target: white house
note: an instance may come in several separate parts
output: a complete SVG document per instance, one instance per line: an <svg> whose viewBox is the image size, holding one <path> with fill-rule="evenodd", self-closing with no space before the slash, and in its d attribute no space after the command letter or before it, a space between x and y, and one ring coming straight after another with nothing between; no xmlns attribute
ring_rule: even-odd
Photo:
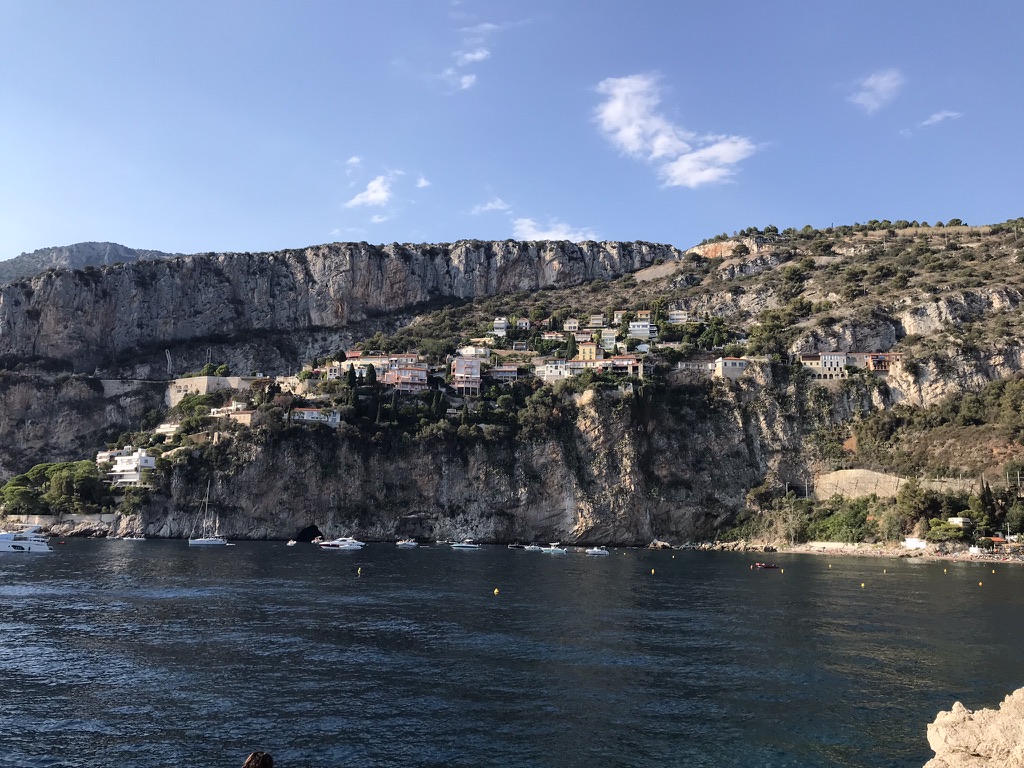
<svg viewBox="0 0 1024 768"><path fill-rule="evenodd" d="M492 335L499 337L505 337L509 328L509 323L507 317L496 317L493 322L493 330L491 331Z"/></svg>
<svg viewBox="0 0 1024 768"><path fill-rule="evenodd" d="M313 408L291 408L289 419L293 422L320 423L324 423L330 426L338 426L340 423L340 414L334 410L329 411Z"/></svg>
<svg viewBox="0 0 1024 768"><path fill-rule="evenodd" d="M142 483L142 475L145 470L155 469L155 457L149 457L145 449L132 450L130 446L125 449L132 452L114 452L121 454L114 457L113 466L109 473L112 485L119 487L139 487ZM100 457L111 452L100 452L97 457L97 463L102 463Z"/></svg>
<svg viewBox="0 0 1024 768"><path fill-rule="evenodd" d="M535 375L545 383L549 383L560 380L570 378L571 374L565 359L552 359L541 365L535 366Z"/></svg>
<svg viewBox="0 0 1024 768"><path fill-rule="evenodd" d="M629 322L627 338L643 340L650 340L652 336L656 335L656 327L648 320L637 320Z"/></svg>

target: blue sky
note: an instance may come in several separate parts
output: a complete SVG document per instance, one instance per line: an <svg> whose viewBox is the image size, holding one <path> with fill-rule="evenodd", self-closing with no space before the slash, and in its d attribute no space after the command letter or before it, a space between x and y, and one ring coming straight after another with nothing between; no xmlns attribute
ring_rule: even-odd
<svg viewBox="0 0 1024 768"><path fill-rule="evenodd" d="M0 259L47 246L94 240L173 252L263 251L335 241L448 242L465 238L644 240L686 247L714 234L755 226L824 226L886 218L990 223L1022 215L1024 55L1019 51L1024 4L1013 2L716 2L573 0L375 0L362 2L285 0L0 0Z"/></svg>

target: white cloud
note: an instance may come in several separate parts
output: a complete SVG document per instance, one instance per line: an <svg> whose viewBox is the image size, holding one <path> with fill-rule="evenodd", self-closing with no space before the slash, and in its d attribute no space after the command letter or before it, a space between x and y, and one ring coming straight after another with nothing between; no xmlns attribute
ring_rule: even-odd
<svg viewBox="0 0 1024 768"><path fill-rule="evenodd" d="M589 229L573 229L569 225L552 219L546 228L540 228L532 218L518 218L513 221L513 232L516 239L528 241L547 240L566 240L576 242L597 239L596 233Z"/></svg>
<svg viewBox="0 0 1024 768"><path fill-rule="evenodd" d="M638 74L625 77L605 79L598 84L596 91L607 98L596 108L595 118L601 130L612 144L628 155L654 163L667 186L686 186L691 188L729 178L734 172L733 166L754 153L758 147L749 138L738 136L699 136L676 125L659 112L660 94L656 75Z"/></svg>
<svg viewBox="0 0 1024 768"><path fill-rule="evenodd" d="M425 188L431 186L431 182L423 176L420 176L416 183L416 188Z"/></svg>
<svg viewBox="0 0 1024 768"><path fill-rule="evenodd" d="M349 208L361 206L382 206L388 203L392 197L392 193L390 187L390 179L383 175L380 175L371 180L364 191L358 194L344 204L344 207Z"/></svg>
<svg viewBox="0 0 1024 768"><path fill-rule="evenodd" d="M872 74L862 80L858 84L858 90L848 96L847 100L863 108L868 115L873 114L894 99L905 82L905 78L898 69L887 69Z"/></svg>
<svg viewBox="0 0 1024 768"><path fill-rule="evenodd" d="M953 120L958 119L963 116L963 113L952 111L944 110L932 114L927 119L920 123L920 127L929 126L948 120Z"/></svg>
<svg viewBox="0 0 1024 768"><path fill-rule="evenodd" d="M455 55L458 66L464 66L471 63L475 63L483 61L491 57L490 51L485 48L480 48L469 52L461 52Z"/></svg>
<svg viewBox="0 0 1024 768"><path fill-rule="evenodd" d="M756 151L755 145L748 138L736 136L724 136L697 150L681 154L675 159L663 165L660 171L668 186L683 186L694 188L702 184L720 181L732 175L733 171L731 166L748 157Z"/></svg>
<svg viewBox="0 0 1024 768"><path fill-rule="evenodd" d="M474 215L486 212L495 211L505 211L509 209L509 205L499 198L496 197L483 204L476 205L470 212Z"/></svg>
<svg viewBox="0 0 1024 768"><path fill-rule="evenodd" d="M475 84L477 77L475 74L467 74L459 78L459 87L462 91L471 87Z"/></svg>
<svg viewBox="0 0 1024 768"><path fill-rule="evenodd" d="M346 161L346 165L353 167L359 167L361 164L361 158L358 156L352 156Z"/></svg>
<svg viewBox="0 0 1024 768"><path fill-rule="evenodd" d="M469 27L464 27L459 30L464 36L467 44L479 43L484 41L493 33L501 29L501 25L485 22Z"/></svg>
<svg viewBox="0 0 1024 768"><path fill-rule="evenodd" d="M370 222L374 224L379 224L388 221L390 217L388 216L378 214L374 215L370 218Z"/></svg>

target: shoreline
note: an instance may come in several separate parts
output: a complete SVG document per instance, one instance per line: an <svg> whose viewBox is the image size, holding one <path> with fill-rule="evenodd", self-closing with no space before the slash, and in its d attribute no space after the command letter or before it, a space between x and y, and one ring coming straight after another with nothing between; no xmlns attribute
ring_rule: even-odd
<svg viewBox="0 0 1024 768"><path fill-rule="evenodd" d="M779 547L776 551L780 554L806 554L820 556L849 556L894 559L917 559L931 561L1024 564L1024 555L1000 553L972 553L966 550L945 551L932 545L922 550L911 550L898 545L862 544L846 544L835 542L808 542L803 544Z"/></svg>

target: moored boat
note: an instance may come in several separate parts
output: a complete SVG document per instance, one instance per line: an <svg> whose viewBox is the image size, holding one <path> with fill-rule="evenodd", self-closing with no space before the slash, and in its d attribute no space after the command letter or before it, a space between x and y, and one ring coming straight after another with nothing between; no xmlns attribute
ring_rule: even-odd
<svg viewBox="0 0 1024 768"><path fill-rule="evenodd" d="M451 548L459 550L476 550L480 549L480 545L476 543L470 538L466 538L460 542L452 543Z"/></svg>
<svg viewBox="0 0 1024 768"><path fill-rule="evenodd" d="M559 546L560 542L551 542L548 547L541 548L541 551L548 554L567 554L567 549Z"/></svg>
<svg viewBox="0 0 1024 768"><path fill-rule="evenodd" d="M606 548L602 546L596 546L585 550L586 555L591 556L606 556L610 554Z"/></svg>
<svg viewBox="0 0 1024 768"><path fill-rule="evenodd" d="M779 567L777 564L771 563L755 562L753 567L759 569L778 569Z"/></svg>
<svg viewBox="0 0 1024 768"><path fill-rule="evenodd" d="M218 547L227 546L228 542L219 532L219 517L210 513L209 504L210 482L208 482L208 486L201 511L198 517L193 532L188 541L188 546L207 547ZM198 527L199 536L195 535Z"/></svg>
<svg viewBox="0 0 1024 768"><path fill-rule="evenodd" d="M351 537L342 537L329 541L321 541L318 546L323 550L330 551L344 551L359 550L363 548L366 544Z"/></svg>
<svg viewBox="0 0 1024 768"><path fill-rule="evenodd" d="M46 536L41 533L41 525L25 525L18 530L6 531L0 531L0 552L30 552L37 553L53 551Z"/></svg>
<svg viewBox="0 0 1024 768"><path fill-rule="evenodd" d="M396 542L396 546L400 548L407 548L409 549L418 547L418 543L414 540L410 538L406 538L400 540Z"/></svg>
<svg viewBox="0 0 1024 768"><path fill-rule="evenodd" d="M539 544L532 543L524 547L524 551L539 552L543 551L543 549Z"/></svg>

